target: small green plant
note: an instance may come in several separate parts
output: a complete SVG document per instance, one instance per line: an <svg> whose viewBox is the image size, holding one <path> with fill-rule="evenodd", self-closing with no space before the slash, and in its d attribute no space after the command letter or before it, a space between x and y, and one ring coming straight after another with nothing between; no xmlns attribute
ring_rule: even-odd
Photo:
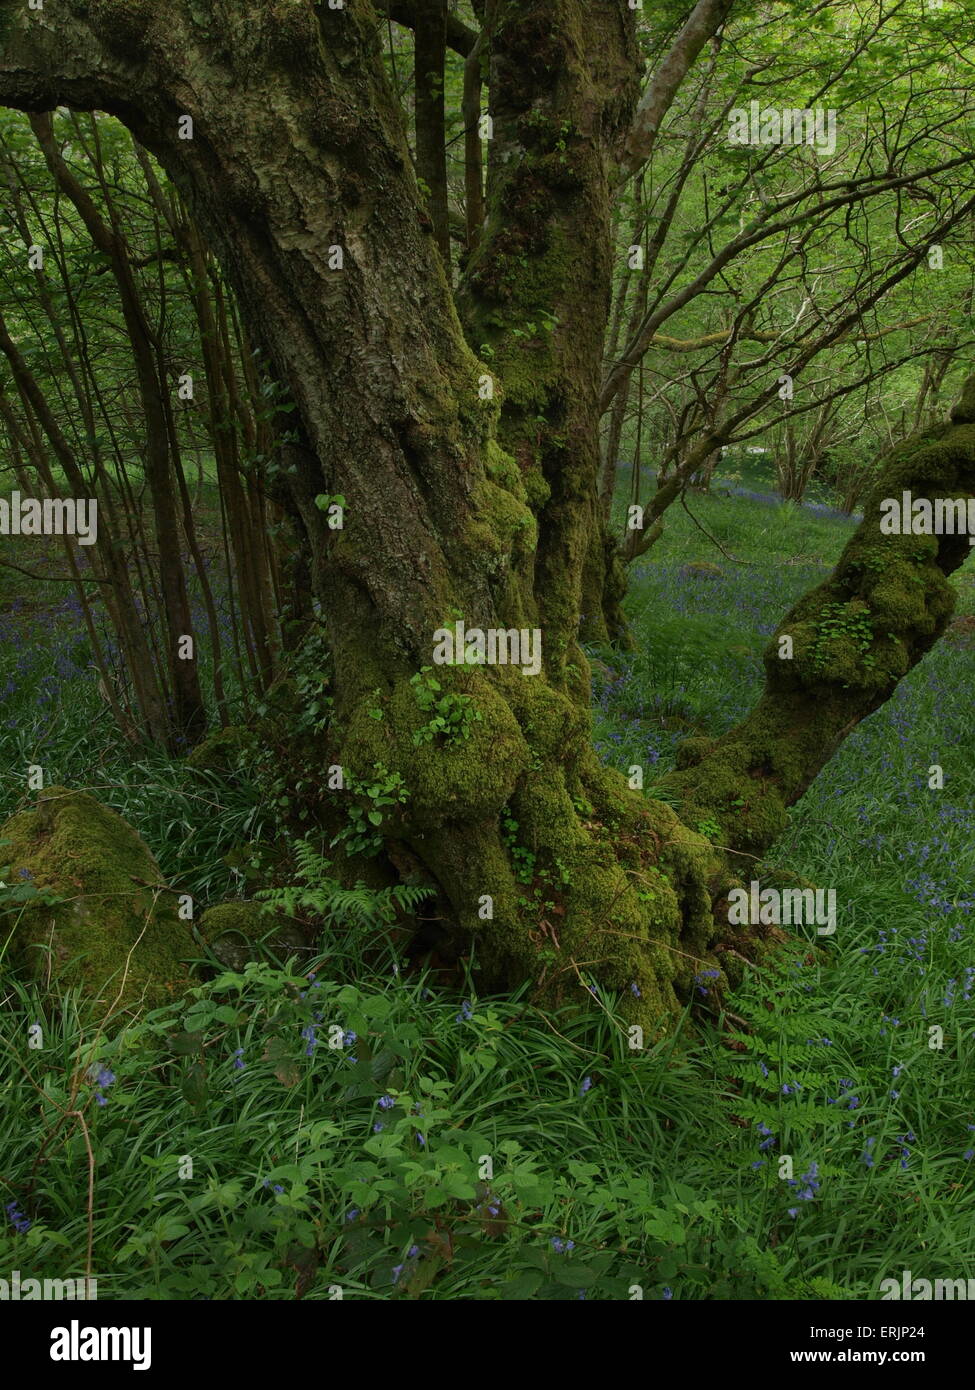
<svg viewBox="0 0 975 1390"><path fill-rule="evenodd" d="M331 508L336 508L340 512L346 508L346 500L344 496L340 494L330 495L332 494L317 494L314 500L316 508L323 512L328 513Z"/></svg>
<svg viewBox="0 0 975 1390"><path fill-rule="evenodd" d="M331 862L306 839L295 843L296 883L258 891L255 896L268 912L281 911L292 917L311 915L329 924L338 923L364 929L387 925L395 920L397 909L412 911L430 895L428 887L402 884L378 889L369 888L360 881L351 889L344 888L330 872Z"/></svg>
<svg viewBox="0 0 975 1390"><path fill-rule="evenodd" d="M699 821L697 827L698 833L710 841L715 842L721 834L721 828L719 824L711 818L706 818Z"/></svg>
<svg viewBox="0 0 975 1390"><path fill-rule="evenodd" d="M374 777L366 782L351 774L346 777L346 790L368 799L369 805L365 808L353 800L349 805L346 824L330 842L332 847L342 842L348 854L375 854L382 845L382 837L378 832L385 819L382 808L402 804L408 800L408 790L400 774L390 771L380 761L373 764Z"/></svg>
<svg viewBox="0 0 975 1390"><path fill-rule="evenodd" d="M451 692L444 693L441 685L432 674L432 667L425 666L410 681L418 707L430 716L427 723L413 734L413 742L415 746L441 738L445 744L455 744L465 741L469 737L473 723L481 721L481 713L475 708L472 696Z"/></svg>
<svg viewBox="0 0 975 1390"><path fill-rule="evenodd" d="M819 671L825 670L830 662L830 644L835 641L847 639L852 641L867 667L873 667L877 661L870 651L874 635L870 613L864 606L833 602L824 605L812 657L814 668Z"/></svg>
<svg viewBox="0 0 975 1390"><path fill-rule="evenodd" d="M330 682L330 659L323 637L314 632L303 645L294 675L295 688L299 698L298 732L304 730L314 734L320 733L328 726L334 701L326 692Z"/></svg>
<svg viewBox="0 0 975 1390"><path fill-rule="evenodd" d="M516 877L521 883L530 884L535 877L536 857L533 852L517 843L517 833L520 826L506 807L502 812L501 818L502 834L515 868Z"/></svg>

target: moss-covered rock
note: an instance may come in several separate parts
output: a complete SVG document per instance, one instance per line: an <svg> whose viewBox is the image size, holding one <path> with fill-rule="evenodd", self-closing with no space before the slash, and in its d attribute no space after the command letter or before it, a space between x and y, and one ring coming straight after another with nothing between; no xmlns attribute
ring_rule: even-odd
<svg viewBox="0 0 975 1390"><path fill-rule="evenodd" d="M256 733L241 726L232 726L216 731L205 738L188 754L185 761L190 767L224 773L234 771L242 755L253 751L257 743Z"/></svg>
<svg viewBox="0 0 975 1390"><path fill-rule="evenodd" d="M193 950L188 925L179 919L175 895L168 889L153 856L137 832L119 816L86 793L53 786L40 793L36 807L13 815L0 830L1 855L11 880L30 882L42 893L60 899L54 906L31 902L7 916L12 961L19 962L34 979L79 987L99 1006L158 1007L175 997L190 983L183 961Z"/></svg>
<svg viewBox="0 0 975 1390"><path fill-rule="evenodd" d="M212 906L203 913L198 924L198 935L227 969L242 971L247 962L260 959L262 946L282 960L307 951L308 945L305 935L297 925L267 913L258 903L247 901L233 901Z"/></svg>

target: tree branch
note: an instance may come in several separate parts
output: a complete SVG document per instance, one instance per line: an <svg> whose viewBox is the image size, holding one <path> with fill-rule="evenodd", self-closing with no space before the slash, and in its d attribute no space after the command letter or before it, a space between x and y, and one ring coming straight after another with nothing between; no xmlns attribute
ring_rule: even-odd
<svg viewBox="0 0 975 1390"><path fill-rule="evenodd" d="M710 816L718 818L728 847L762 855L785 827L787 808L798 800L852 730L883 703L945 630L955 605L955 593L947 578L972 554L968 534L886 535L879 528L882 500L909 492L915 500L975 496L975 379L971 377L947 423L912 436L892 452L864 507L864 518L831 576L792 607L765 650L766 687L755 708L741 723L717 740L691 739L678 751L678 768L661 783L681 798L680 814L688 825ZM780 654L786 636L792 640L792 656Z"/></svg>
<svg viewBox="0 0 975 1390"><path fill-rule="evenodd" d="M632 176L649 157L653 149L661 122L672 104L683 81L704 46L724 23L732 7L733 0L699 0L668 52L656 70L637 108L625 142L621 168L625 176Z"/></svg>
<svg viewBox="0 0 975 1390"><path fill-rule="evenodd" d="M733 327L695 338L683 340L656 333L651 340L650 347L659 347L673 352L684 353L726 343L734 336L736 341L753 341L761 343L776 343L785 348L797 345L800 340L790 340L774 330L744 329L736 333ZM932 319L935 315L924 315L886 327L875 332L848 332L832 340L829 347L854 341L874 341L897 331L909 329Z"/></svg>
<svg viewBox="0 0 975 1390"><path fill-rule="evenodd" d="M446 18L446 43L448 48L465 58L469 56L478 38L477 32L469 27L448 11ZM418 20L416 0L374 0L375 8L401 26L415 31Z"/></svg>

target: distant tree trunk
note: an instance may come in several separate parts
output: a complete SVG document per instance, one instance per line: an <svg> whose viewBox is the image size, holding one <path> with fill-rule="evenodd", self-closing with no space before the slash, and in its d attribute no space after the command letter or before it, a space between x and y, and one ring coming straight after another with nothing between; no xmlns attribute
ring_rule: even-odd
<svg viewBox="0 0 975 1390"><path fill-rule="evenodd" d="M444 72L446 49L446 0L416 0L414 58L416 138L416 172L428 189L427 204L435 241L448 271L450 264L450 242L446 156L444 140L445 112Z"/></svg>

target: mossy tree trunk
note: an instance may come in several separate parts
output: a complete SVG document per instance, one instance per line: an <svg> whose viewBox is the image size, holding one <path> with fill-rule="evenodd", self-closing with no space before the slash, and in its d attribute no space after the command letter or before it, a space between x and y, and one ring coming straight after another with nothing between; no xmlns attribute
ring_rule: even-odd
<svg viewBox="0 0 975 1390"><path fill-rule="evenodd" d="M539 977L551 998L587 997L591 981L622 992L628 1012L649 1022L671 1012L730 936L719 906L735 878L735 849L761 853L831 747L887 694L944 626L951 603L944 575L961 557L951 546L878 549L868 530L850 547L831 589L816 592L794 615L796 661L769 668L769 688L753 716L672 778L685 815L640 795L600 764L590 744L588 667L577 641L587 559L599 545L597 390L610 286L609 191L614 156L636 95L639 65L626 6L568 0L495 6L489 39L493 78L488 221L470 262L462 298L466 342L408 155L401 113L383 70L377 18L367 3L334 9L305 0L238 0L204 10L192 0L74 0L40 13L0 0L0 102L36 112L67 105L115 113L167 168L232 277L244 314L292 390L306 447L292 449L291 497L308 538L312 577L335 663L335 701L329 761L343 766L347 787L333 792L336 814L346 816L358 784L406 787L384 804L381 835L392 863L414 863L436 883L458 940L473 941L477 962L494 985ZM432 735L414 675L432 664L437 630L461 618L468 629L541 629L543 665L536 676L505 665L436 668L466 737ZM972 482L970 429L962 425L932 441L912 477L919 488ZM875 618L869 649L845 650L842 682L820 669L823 604ZM729 851L714 848L695 826L717 816ZM344 528L331 530L321 497L344 497Z"/></svg>
<svg viewBox="0 0 975 1390"><path fill-rule="evenodd" d="M534 586L548 641L570 649L582 625L586 638L618 637L623 628L618 591L604 590L606 532L599 500L599 399L612 281L611 194L638 97L643 61L637 48L632 11L609 0L498 0L486 32L492 129L488 147L487 221L460 288L459 303L468 340L475 352L486 353L504 388L498 442L515 458L540 527Z"/></svg>

